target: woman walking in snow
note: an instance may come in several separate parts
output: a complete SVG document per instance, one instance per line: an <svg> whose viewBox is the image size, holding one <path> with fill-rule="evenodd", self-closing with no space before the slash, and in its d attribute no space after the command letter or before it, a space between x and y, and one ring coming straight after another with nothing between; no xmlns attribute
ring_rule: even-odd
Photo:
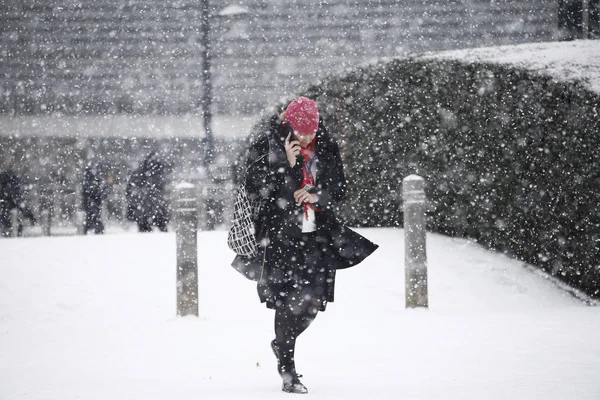
<svg viewBox="0 0 600 400"><path fill-rule="evenodd" d="M275 339L270 343L277 360L278 371L283 380L283 391L291 393L307 393L307 388L302 384L296 371L294 359L296 338L310 326L319 311L325 311L327 303L333 301L336 270L350 267L359 263L379 247L341 224L335 217L333 205L345 196L346 182L338 146L319 118L317 102L301 96L290 103L284 112L271 118L268 132L251 145L246 165L246 189L251 198L261 197L264 204L255 221L256 235L261 248L258 256L251 258L238 255L232 264L237 270L252 269L258 271L258 295L268 308L275 310Z"/></svg>

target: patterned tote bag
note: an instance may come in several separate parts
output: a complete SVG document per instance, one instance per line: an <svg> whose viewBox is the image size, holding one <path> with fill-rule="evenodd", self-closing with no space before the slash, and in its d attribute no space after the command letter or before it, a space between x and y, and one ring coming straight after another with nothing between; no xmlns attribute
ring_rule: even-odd
<svg viewBox="0 0 600 400"><path fill-rule="evenodd" d="M233 250L236 254L249 257L258 255L258 244L256 240L254 220L258 215L263 202L259 199L255 200L250 200L244 183L240 185L235 194L233 221L228 233L228 237L227 241L229 248Z"/></svg>

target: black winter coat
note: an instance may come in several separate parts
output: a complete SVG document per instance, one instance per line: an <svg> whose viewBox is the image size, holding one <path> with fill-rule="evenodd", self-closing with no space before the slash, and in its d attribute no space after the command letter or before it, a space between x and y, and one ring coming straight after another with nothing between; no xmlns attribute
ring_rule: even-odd
<svg viewBox="0 0 600 400"><path fill-rule="evenodd" d="M97 167L87 166L84 171L84 176L82 188L83 190L83 206L85 211L89 214L100 215L102 202L107 197L109 190L109 186L102 180L100 171Z"/></svg>
<svg viewBox="0 0 600 400"><path fill-rule="evenodd" d="M168 221L169 214L167 201L165 193L166 191L167 175L169 171L169 167L168 163L158 158L152 152L130 176L126 190L127 208L127 219L133 221L143 221L148 219L163 220Z"/></svg>
<svg viewBox="0 0 600 400"><path fill-rule="evenodd" d="M237 255L232 265L241 272L252 270L258 275L259 286L267 284L281 269L288 268L294 264L294 249L299 249L294 243L302 239L301 224L304 209L294 203L293 192L301 188L303 175L301 165L297 163L292 169L288 163L284 145L287 135L278 116L271 117L269 132L251 144L246 162L246 187L250 197L259 196L264 199L264 204L255 223L257 238L262 247L257 257L251 258ZM335 279L335 271L353 266L359 263L376 250L378 246L340 223L334 214L334 204L342 200L346 193L346 182L338 146L321 121L316 136L316 165L317 171L316 182L319 201L314 205L321 211L315 213L318 240L324 247L328 255L325 260L325 268L331 271L331 279ZM331 292L328 301L333 301L333 292ZM260 157L266 154L270 156Z"/></svg>
<svg viewBox="0 0 600 400"><path fill-rule="evenodd" d="M31 210L27 207L23 198L23 190L21 181L13 169L10 169L0 172L0 226L9 227L11 223L10 214L11 209L17 209L21 211L25 217L35 223L35 219Z"/></svg>

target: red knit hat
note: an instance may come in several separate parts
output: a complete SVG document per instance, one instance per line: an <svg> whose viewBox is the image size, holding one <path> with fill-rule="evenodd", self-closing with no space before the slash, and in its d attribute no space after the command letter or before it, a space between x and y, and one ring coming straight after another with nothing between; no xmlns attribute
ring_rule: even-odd
<svg viewBox="0 0 600 400"><path fill-rule="evenodd" d="M317 104L315 101L305 97L299 97L291 102L288 106L285 112L285 117L295 131L302 135L312 135L317 131L319 122L319 114Z"/></svg>

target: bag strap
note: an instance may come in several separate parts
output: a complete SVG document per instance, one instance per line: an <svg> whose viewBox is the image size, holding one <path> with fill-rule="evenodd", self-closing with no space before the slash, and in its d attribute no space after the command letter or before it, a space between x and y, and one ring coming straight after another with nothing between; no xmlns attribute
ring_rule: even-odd
<svg viewBox="0 0 600 400"><path fill-rule="evenodd" d="M269 170L271 167L271 141L267 132L265 134L265 138L268 145L268 149L266 153L261 155L250 163L246 168L243 181L238 189L246 191L246 182L248 174L248 170L255 164L262 160L266 157L268 157L268 162ZM261 224L261 232L257 233L260 235L263 231L267 229L266 224Z"/></svg>
<svg viewBox="0 0 600 400"><path fill-rule="evenodd" d="M271 150L271 143L269 137L267 133L265 133L265 137L268 145L268 148L267 153L261 155L250 163L245 169L244 173L244 177L243 181L241 185L245 187L249 169L255 164L259 162L265 158L266 157L268 157L268 161L269 169L271 166L271 160L270 156Z"/></svg>

